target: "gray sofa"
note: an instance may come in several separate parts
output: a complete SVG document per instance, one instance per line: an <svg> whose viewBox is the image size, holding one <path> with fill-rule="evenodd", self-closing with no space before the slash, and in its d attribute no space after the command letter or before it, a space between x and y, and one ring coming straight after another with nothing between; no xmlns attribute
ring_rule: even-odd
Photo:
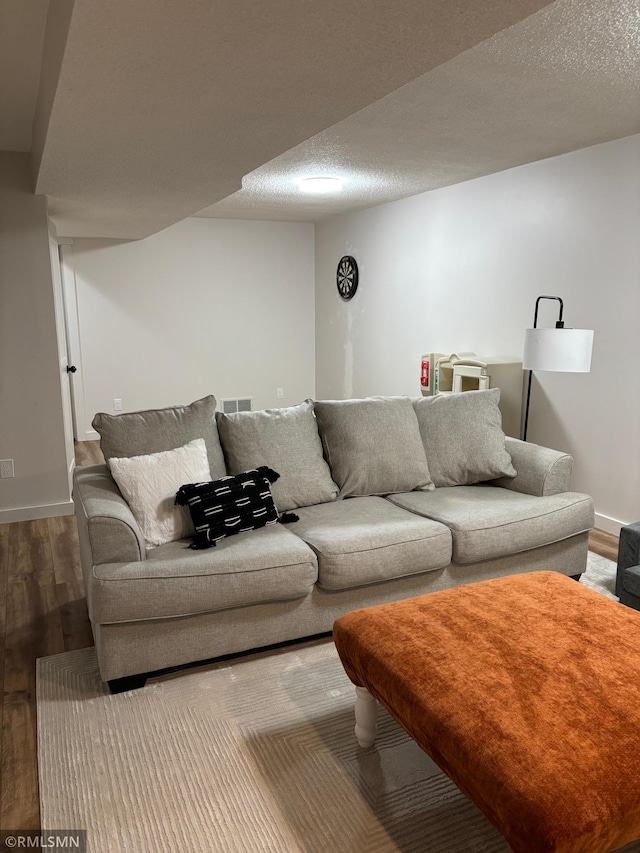
<svg viewBox="0 0 640 853"><path fill-rule="evenodd" d="M215 419L212 396L187 407L121 416L97 416L94 424L101 433L104 457L143 455L181 446L205 430L212 477L268 463L283 475L272 489L279 509L293 510L300 520L290 525L276 524L225 539L209 550L192 551L186 539L148 548L133 513L105 465L76 468L74 494L87 599L102 678L118 690L144 682L141 674L329 631L337 617L350 610L513 573L550 569L575 577L586 567L588 533L594 523L591 497L569 491L572 458L566 454L506 437L493 421L495 397L489 392L466 392L443 405L400 398L306 403L299 407ZM473 467L484 451L473 435L477 415L479 432L500 436L496 446L499 475L482 482L464 483L483 475ZM322 501L304 505L320 478ZM442 485L452 473L463 484ZM314 482L303 474L312 471Z"/></svg>

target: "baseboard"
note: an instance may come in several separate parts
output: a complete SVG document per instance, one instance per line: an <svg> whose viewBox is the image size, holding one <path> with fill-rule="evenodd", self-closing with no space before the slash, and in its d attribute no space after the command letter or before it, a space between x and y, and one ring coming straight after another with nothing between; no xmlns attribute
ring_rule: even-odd
<svg viewBox="0 0 640 853"><path fill-rule="evenodd" d="M77 439L79 441L92 441L99 440L100 436L98 432L92 429L85 431L85 437Z"/></svg>
<svg viewBox="0 0 640 853"><path fill-rule="evenodd" d="M73 501L69 500L64 502L26 507L21 507L12 509L0 510L0 523L10 523L22 521L29 521L44 518L70 515L74 513L74 506Z"/></svg>
<svg viewBox="0 0 640 853"><path fill-rule="evenodd" d="M622 522L604 515L597 513L595 515L595 528L599 529L619 537L621 527L625 526L628 522Z"/></svg>

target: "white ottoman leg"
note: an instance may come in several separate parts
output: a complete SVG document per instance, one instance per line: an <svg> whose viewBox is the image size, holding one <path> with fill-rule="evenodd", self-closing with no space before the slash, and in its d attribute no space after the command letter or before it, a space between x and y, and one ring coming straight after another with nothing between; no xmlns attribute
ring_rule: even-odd
<svg viewBox="0 0 640 853"><path fill-rule="evenodd" d="M375 699L366 688L357 686L356 687L355 719L356 718L355 732L358 743L361 747L366 748L372 746L375 742L377 730L377 703Z"/></svg>

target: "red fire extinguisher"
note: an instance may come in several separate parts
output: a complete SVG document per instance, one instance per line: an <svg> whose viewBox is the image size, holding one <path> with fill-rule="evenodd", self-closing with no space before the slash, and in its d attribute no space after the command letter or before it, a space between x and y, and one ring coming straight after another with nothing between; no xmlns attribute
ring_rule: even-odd
<svg viewBox="0 0 640 853"><path fill-rule="evenodd" d="M430 368L429 359L427 356L423 356L421 362L421 368L420 383L422 387L427 388L429 387L429 374Z"/></svg>

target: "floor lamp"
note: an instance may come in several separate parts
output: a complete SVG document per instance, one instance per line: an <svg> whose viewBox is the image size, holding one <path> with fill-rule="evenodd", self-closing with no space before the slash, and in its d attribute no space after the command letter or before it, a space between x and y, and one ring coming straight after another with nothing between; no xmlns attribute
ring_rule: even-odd
<svg viewBox="0 0 640 853"><path fill-rule="evenodd" d="M577 372L588 373L590 370L594 331L583 329L569 329L564 327L563 316L563 299L555 296L540 296L536 299L533 328L525 330L525 339L523 363L523 369L529 371L523 437L526 442L528 424L532 378L532 371ZM559 316L554 328L537 328L538 311L540 300L553 300L559 302Z"/></svg>

